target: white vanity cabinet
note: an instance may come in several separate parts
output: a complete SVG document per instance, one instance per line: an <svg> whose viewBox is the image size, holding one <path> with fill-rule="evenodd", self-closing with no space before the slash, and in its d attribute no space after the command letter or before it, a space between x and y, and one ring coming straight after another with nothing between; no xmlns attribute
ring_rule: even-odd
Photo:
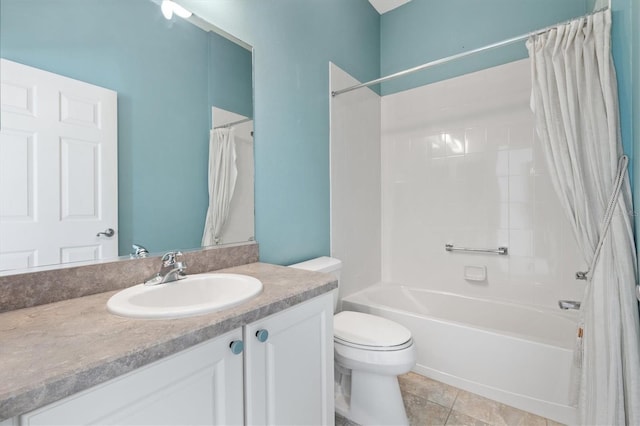
<svg viewBox="0 0 640 426"><path fill-rule="evenodd" d="M330 425L334 423L333 343L333 301L332 292L311 300L260 320L245 327L245 377L246 425Z"/></svg>
<svg viewBox="0 0 640 426"><path fill-rule="evenodd" d="M165 358L127 374L19 417L21 425L212 425L243 425L243 355L232 353L229 343L242 340L242 331L238 329Z"/></svg>
<svg viewBox="0 0 640 426"><path fill-rule="evenodd" d="M332 293L327 293L190 348L119 377L13 419L13 424L28 425L153 425L332 425L334 421L333 382L333 331L332 324L333 302ZM12 425L9 419L0 426Z"/></svg>

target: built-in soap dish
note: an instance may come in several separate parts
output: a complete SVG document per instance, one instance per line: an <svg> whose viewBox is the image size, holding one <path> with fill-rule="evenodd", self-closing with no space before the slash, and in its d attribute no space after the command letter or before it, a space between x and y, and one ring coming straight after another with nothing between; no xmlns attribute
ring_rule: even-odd
<svg viewBox="0 0 640 426"><path fill-rule="evenodd" d="M480 266L464 265L464 276L465 280L476 282L481 282L486 281L487 277L487 270L486 266Z"/></svg>

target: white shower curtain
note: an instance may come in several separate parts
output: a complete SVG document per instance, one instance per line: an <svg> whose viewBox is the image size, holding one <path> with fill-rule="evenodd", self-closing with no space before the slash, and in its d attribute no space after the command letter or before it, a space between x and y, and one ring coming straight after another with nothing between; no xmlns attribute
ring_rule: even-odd
<svg viewBox="0 0 640 426"><path fill-rule="evenodd" d="M640 338L637 300L635 296L636 260L631 213L632 207L627 173L620 195L615 202L615 208L609 232L603 232L603 220L614 186L619 160L623 154L620 137L616 78L611 55L610 37L611 17L609 9L530 38L527 43L532 65L532 108L535 114L537 132L544 149L553 184L571 224L586 263L593 266L588 273L581 311L583 333L582 349L578 346L579 383L578 404L581 424L624 425L640 425ZM601 237L603 243L599 256L594 256Z"/></svg>
<svg viewBox="0 0 640 426"><path fill-rule="evenodd" d="M224 225L229 213L229 209L235 187L237 175L234 127L211 130L209 148L209 172L208 176L209 198L209 203L202 242L202 246L208 246L222 244L221 237Z"/></svg>

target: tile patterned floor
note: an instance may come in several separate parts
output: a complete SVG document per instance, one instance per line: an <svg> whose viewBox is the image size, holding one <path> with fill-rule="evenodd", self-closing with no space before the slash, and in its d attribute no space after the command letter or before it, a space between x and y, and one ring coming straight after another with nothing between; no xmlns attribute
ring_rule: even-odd
<svg viewBox="0 0 640 426"><path fill-rule="evenodd" d="M411 426L435 425L508 426L560 426L560 424L548 419L537 416L451 386L430 379L414 373L409 373L398 377L409 421ZM336 426L357 426L353 423L337 414L336 419Z"/></svg>

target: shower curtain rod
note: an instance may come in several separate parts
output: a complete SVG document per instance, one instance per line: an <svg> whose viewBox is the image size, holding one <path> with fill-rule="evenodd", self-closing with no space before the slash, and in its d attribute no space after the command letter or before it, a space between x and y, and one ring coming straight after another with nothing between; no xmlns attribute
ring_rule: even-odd
<svg viewBox="0 0 640 426"><path fill-rule="evenodd" d="M376 79L331 92L332 97L348 92L373 85L381 83L419 71L438 65L452 61L477 53L508 45L520 41L525 40L530 37L544 33L552 29L571 22L575 20L585 18L608 9L608 7L604 7L588 14L558 23L539 30L511 38L468 51L456 54L401 71Z"/></svg>
<svg viewBox="0 0 640 426"><path fill-rule="evenodd" d="M251 121L254 120L251 118L247 118L240 120L229 123L222 125L217 126L212 129L216 130L214 129L228 128L233 126L236 125Z"/></svg>

